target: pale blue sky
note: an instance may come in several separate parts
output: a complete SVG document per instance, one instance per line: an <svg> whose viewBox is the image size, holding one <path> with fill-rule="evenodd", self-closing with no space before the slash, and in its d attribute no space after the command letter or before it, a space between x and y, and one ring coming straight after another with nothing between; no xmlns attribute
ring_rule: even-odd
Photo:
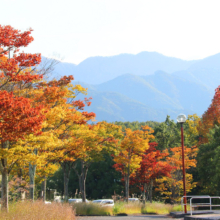
<svg viewBox="0 0 220 220"><path fill-rule="evenodd" d="M108 0L40 0L36 1L30 0L0 0L1 10L0 17L1 25L9 25L21 30L26 30L29 26L34 29L33 36L35 40L25 51L33 53L39 52L46 56L51 56L56 53L66 61L74 63L78 63L90 56L109 56L124 53L129 53L136 54L142 51L155 51L170 56L186 59L197 59L206 57L220 52L220 15L219 11L220 7L220 1L216 0Z"/></svg>

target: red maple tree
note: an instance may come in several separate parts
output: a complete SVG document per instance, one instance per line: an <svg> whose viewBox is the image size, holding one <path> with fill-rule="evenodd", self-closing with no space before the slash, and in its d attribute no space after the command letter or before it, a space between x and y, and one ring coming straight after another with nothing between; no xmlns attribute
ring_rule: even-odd
<svg viewBox="0 0 220 220"><path fill-rule="evenodd" d="M135 174L131 179L131 184L137 184L140 189L141 189L143 197L143 201L145 202L146 198L145 193L147 193L147 199L149 199L151 203L152 201L152 194L153 184L156 179L162 176L169 176L171 171L174 167L173 167L163 160L167 155L166 153L163 153L155 148L158 144L156 142L153 142L149 143L149 149L145 151L145 153L142 157L141 165L139 169L137 170Z"/></svg>
<svg viewBox="0 0 220 220"><path fill-rule="evenodd" d="M30 36L32 29L22 32L13 28L10 26L0 26L0 90L0 129L1 153L0 169L2 176L2 209L8 211L8 175L10 171L7 163L8 155L8 151L10 148L10 142L15 142L17 139L22 138L26 135L32 133L39 133L44 117L44 113L42 110L43 105L33 106L33 100L29 98L14 96L16 95L12 92L12 88L16 83L21 82L25 84L34 80L42 78L42 75L39 75L34 72L32 67L40 63L41 59L41 54L31 54L19 53L20 48L26 46L33 41L33 37ZM13 56L9 57L11 53Z"/></svg>

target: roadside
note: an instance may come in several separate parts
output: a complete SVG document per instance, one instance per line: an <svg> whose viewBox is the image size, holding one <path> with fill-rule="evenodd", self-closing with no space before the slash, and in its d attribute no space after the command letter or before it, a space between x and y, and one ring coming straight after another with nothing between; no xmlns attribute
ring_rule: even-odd
<svg viewBox="0 0 220 220"><path fill-rule="evenodd" d="M174 219L169 216L165 215L131 215L127 216L80 216L75 219L79 220L172 220ZM178 220L177 218L176 220Z"/></svg>

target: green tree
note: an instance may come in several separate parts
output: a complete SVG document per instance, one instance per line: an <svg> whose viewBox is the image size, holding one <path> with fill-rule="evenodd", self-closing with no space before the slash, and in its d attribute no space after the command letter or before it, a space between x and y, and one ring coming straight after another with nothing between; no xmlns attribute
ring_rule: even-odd
<svg viewBox="0 0 220 220"><path fill-rule="evenodd" d="M169 117L168 115L165 121L155 128L154 133L156 141L158 144L157 149L162 150L169 148L171 148L177 146L181 144L180 133L180 129L177 123L170 119L170 115Z"/></svg>
<svg viewBox="0 0 220 220"><path fill-rule="evenodd" d="M199 149L197 159L198 163L197 167L199 175L199 184L202 189L200 190L204 193L206 193L212 195L219 195L220 181L220 159L219 161L220 155L220 126L215 125L213 129L212 128L207 136L209 141L206 143L199 146Z"/></svg>

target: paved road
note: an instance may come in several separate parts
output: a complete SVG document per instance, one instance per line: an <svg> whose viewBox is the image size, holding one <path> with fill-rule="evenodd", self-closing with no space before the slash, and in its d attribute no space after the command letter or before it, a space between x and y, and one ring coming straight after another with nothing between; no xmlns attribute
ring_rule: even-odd
<svg viewBox="0 0 220 220"><path fill-rule="evenodd" d="M174 220L174 219L169 217L164 215L132 215L130 216L91 216L81 217L77 217L77 220ZM177 219L175 219L175 220L179 220Z"/></svg>

